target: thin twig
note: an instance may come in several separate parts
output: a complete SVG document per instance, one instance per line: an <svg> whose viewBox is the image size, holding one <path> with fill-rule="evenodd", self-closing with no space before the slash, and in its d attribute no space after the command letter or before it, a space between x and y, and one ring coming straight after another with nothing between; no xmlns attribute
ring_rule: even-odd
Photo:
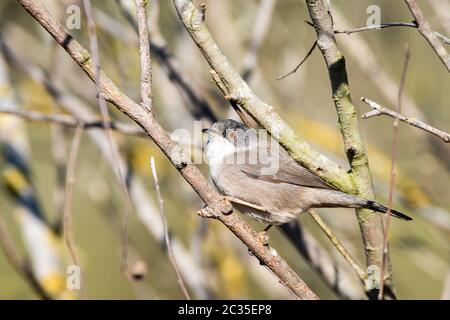
<svg viewBox="0 0 450 320"><path fill-rule="evenodd" d="M249 81L252 75L257 63L258 55L262 44L268 32L272 19L273 14L276 4L277 0L260 0L259 6L253 26L249 48L243 59L242 77L245 81Z"/></svg>
<svg viewBox="0 0 450 320"><path fill-rule="evenodd" d="M122 169L119 163L120 155L116 141L114 139L111 128L109 127L110 121L110 117L107 105L105 100L102 96L102 91L100 85L100 68L98 46L96 31L96 27L93 14L92 6L90 0L83 0L84 8L88 23L88 28L90 43L91 55L93 67L93 75L95 80L97 92L97 99L104 128L105 128L108 139L110 149L113 159L117 159L116 164L117 175L118 175L122 192L126 203L124 217L122 226L121 257L121 264L122 270L130 279L134 279L128 267L128 223L133 207L126 182L125 174Z"/></svg>
<svg viewBox="0 0 450 320"><path fill-rule="evenodd" d="M72 143L68 161L67 170L66 174L65 199L63 211L63 223L64 239L67 247L70 253L74 265L81 267L77 257L72 234L72 226L71 211L72 203L73 187L75 180L75 169L82 135L83 131L83 127L80 125L76 129ZM84 281L81 281L81 285L83 297L86 298L85 291L85 286Z"/></svg>
<svg viewBox="0 0 450 320"><path fill-rule="evenodd" d="M164 235L166 247L170 262L175 272L177 277L177 281L184 295L187 300L191 300L191 298L183 279L177 264L172 248L171 241L167 224L167 220L164 213L164 204L159 185L155 164L154 158L152 155L150 163L156 191L159 204L161 219L163 225Z"/></svg>
<svg viewBox="0 0 450 320"><path fill-rule="evenodd" d="M385 219L384 230L384 234L383 253L380 274L380 288L378 298L381 301L384 297L384 275L385 275L388 256L388 244L389 238L388 234L391 217L391 211L393 204L393 200L396 178L396 171L395 167L398 153L398 142L399 120L399 116L402 110L402 95L404 88L408 66L410 58L410 50L408 45L406 45L405 52L405 60L400 83L398 95L397 116L393 124L393 136L392 145L391 170L388 201L388 208Z"/></svg>
<svg viewBox="0 0 450 320"><path fill-rule="evenodd" d="M442 62L445 66L448 72L450 72L450 56L434 32L417 4L415 0L404 0L407 5L414 18L417 23L419 31L422 35L428 42L436 53Z"/></svg>
<svg viewBox="0 0 450 320"><path fill-rule="evenodd" d="M75 128L81 125L85 130L94 129L106 129L102 120L83 121L82 119L72 116L64 114L50 114L29 110L23 110L15 108L0 107L0 113L3 113L20 117L28 121L36 122L53 123L71 128ZM121 122L115 121L110 121L106 126L117 132L124 134L143 138L147 137L144 131L138 127Z"/></svg>
<svg viewBox="0 0 450 320"><path fill-rule="evenodd" d="M317 46L317 40L316 40L311 47L305 56L293 70L284 75L279 76L277 79L277 80L281 80L295 73L307 59L312 53Z"/></svg>
<svg viewBox="0 0 450 320"><path fill-rule="evenodd" d="M142 106L150 111L152 108L152 83L151 60L150 45L149 47L150 40L148 28L147 15L146 11L147 5L150 0L135 0L136 13L137 19L139 42L140 61L141 79L141 90Z"/></svg>
<svg viewBox="0 0 450 320"><path fill-rule="evenodd" d="M308 212L313 219L319 225L322 230L339 252L341 254L354 270L360 279L363 284L366 279L366 274L365 272L342 244L337 238L330 228L320 216L314 209L310 209Z"/></svg>
<svg viewBox="0 0 450 320"><path fill-rule="evenodd" d="M442 139L445 143L450 143L450 133L441 130L433 127L415 118L408 117L404 115L390 109L382 106L377 103L376 102L362 96L361 100L369 105L373 110L362 115L362 118L367 119L375 116L386 115L393 118L401 121L415 127L432 134Z"/></svg>
<svg viewBox="0 0 450 320"><path fill-rule="evenodd" d="M334 30L335 35L336 34L344 34L351 35L349 34L355 33L374 30L379 30L384 28L395 27L403 27L418 28L418 26L416 22L390 22L388 23L382 23L379 25L375 25L350 29L338 30ZM434 31L435 35L445 42L446 44L450 44L450 38L436 31Z"/></svg>
<svg viewBox="0 0 450 320"><path fill-rule="evenodd" d="M0 245L4 252L6 257L17 273L21 274L25 280L40 298L47 300L52 299L50 295L44 288L40 283L33 271L28 260L21 256L12 239L4 222L2 217L0 215Z"/></svg>

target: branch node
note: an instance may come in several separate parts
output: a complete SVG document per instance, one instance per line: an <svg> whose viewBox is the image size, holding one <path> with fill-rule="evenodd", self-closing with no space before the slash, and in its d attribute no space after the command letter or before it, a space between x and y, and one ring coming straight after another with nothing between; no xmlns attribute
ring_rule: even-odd
<svg viewBox="0 0 450 320"><path fill-rule="evenodd" d="M207 206L204 207L204 208L197 211L197 215L203 218L205 218L218 219L218 215L211 209Z"/></svg>

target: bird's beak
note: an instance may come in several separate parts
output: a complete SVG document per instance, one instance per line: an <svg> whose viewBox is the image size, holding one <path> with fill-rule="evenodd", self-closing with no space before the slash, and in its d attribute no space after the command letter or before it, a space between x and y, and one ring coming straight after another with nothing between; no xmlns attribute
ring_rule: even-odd
<svg viewBox="0 0 450 320"><path fill-rule="evenodd" d="M211 133L211 129L209 128L203 128L202 131L202 133L206 134L210 134Z"/></svg>

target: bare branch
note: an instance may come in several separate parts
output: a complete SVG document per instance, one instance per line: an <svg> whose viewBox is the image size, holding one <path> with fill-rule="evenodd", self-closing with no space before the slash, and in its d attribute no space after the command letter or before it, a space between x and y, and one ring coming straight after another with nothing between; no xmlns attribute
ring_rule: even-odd
<svg viewBox="0 0 450 320"><path fill-rule="evenodd" d="M408 7L415 19L417 23L419 31L422 35L428 42L439 57L442 62L445 66L448 72L450 72L450 56L447 51L439 40L436 34L432 30L430 25L424 16L422 12L417 4L415 0L405 0Z"/></svg>
<svg viewBox="0 0 450 320"><path fill-rule="evenodd" d="M178 267L173 251L171 241L167 224L167 220L164 213L164 204L159 185L155 164L154 157L151 157L151 161L150 161L152 173L155 185L160 211L161 219L164 231L164 236L166 247L170 262L175 272L177 277L177 281L184 295L187 300L191 300L191 298L185 284Z"/></svg>
<svg viewBox="0 0 450 320"><path fill-rule="evenodd" d="M245 221L235 214L230 214L232 210L231 205L219 195L201 174L199 170L193 165L188 157L180 150L155 118L153 114L149 113L120 91L114 83L101 71L98 78L98 83L105 98L142 127L155 142L192 187L206 203L209 217L217 219L227 226L255 255L259 260L277 276L280 281L300 299L319 299L296 273L288 265L273 248L269 248L261 244L256 233ZM56 22L39 1L23 0L17 0L53 37L68 53L90 78L95 81L94 71L89 52L78 42L68 34L60 24Z"/></svg>
<svg viewBox="0 0 450 320"><path fill-rule="evenodd" d="M382 115L386 115L392 118L397 119L403 122L420 129L432 134L442 139L444 142L449 143L450 141L450 134L444 131L435 128L415 118L409 117L406 116L390 109L382 106L377 103L376 102L362 96L361 100L369 105L373 110L369 112L362 115L363 118L367 119L376 116Z"/></svg>

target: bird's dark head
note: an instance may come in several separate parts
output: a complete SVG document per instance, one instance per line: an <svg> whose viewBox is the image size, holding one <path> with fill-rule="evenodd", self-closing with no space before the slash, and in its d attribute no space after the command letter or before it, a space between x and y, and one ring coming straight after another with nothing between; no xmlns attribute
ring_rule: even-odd
<svg viewBox="0 0 450 320"><path fill-rule="evenodd" d="M231 119L228 119L220 121L214 123L211 128L203 129L202 132L208 135L208 140L214 140L220 138L225 139L230 142L234 145L243 144L246 142L248 135L254 135L255 132L242 123Z"/></svg>

